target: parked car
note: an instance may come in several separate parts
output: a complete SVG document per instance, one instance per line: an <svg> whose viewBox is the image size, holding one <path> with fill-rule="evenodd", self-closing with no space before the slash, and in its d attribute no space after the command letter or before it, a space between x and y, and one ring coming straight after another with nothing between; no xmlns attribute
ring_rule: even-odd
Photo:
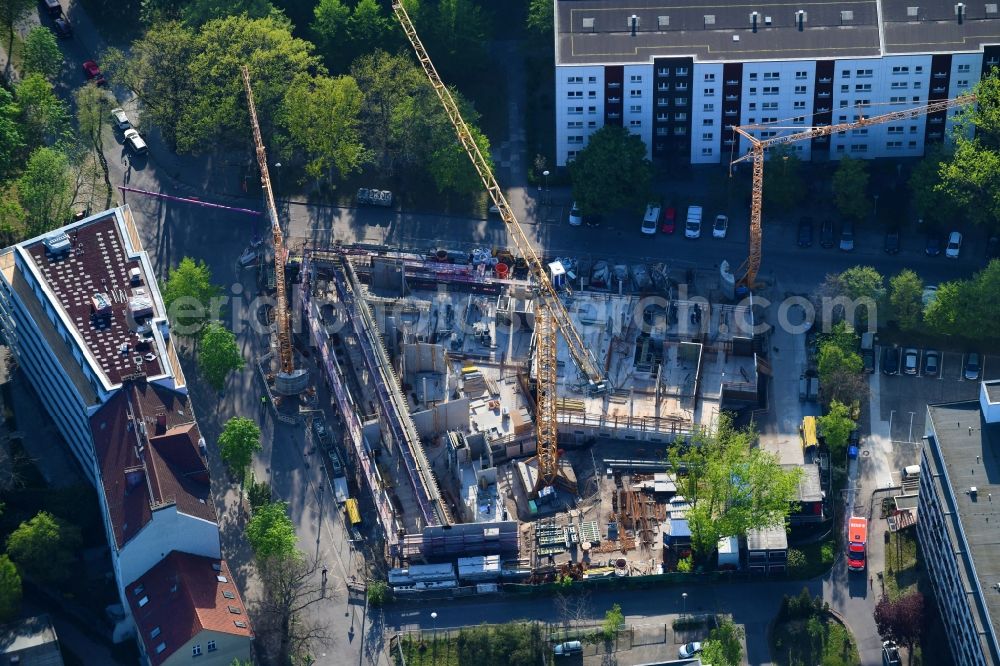
<svg viewBox="0 0 1000 666"><path fill-rule="evenodd" d="M1000 237L993 236L988 239L986 250L986 258L989 260L1000 258Z"/></svg>
<svg viewBox="0 0 1000 666"><path fill-rule="evenodd" d="M854 238L854 226L853 222L845 222L842 228L840 239L839 248L842 251L848 252L854 250L855 243Z"/></svg>
<svg viewBox="0 0 1000 666"><path fill-rule="evenodd" d="M696 239L700 238L701 230L701 223L703 210L701 206L691 204L688 208L687 217L685 225L685 237L691 239Z"/></svg>
<svg viewBox="0 0 1000 666"><path fill-rule="evenodd" d="M124 133L125 145L133 154L142 155L148 153L148 148L145 142L135 129L129 129Z"/></svg>
<svg viewBox="0 0 1000 666"><path fill-rule="evenodd" d="M964 377L968 380L973 381L978 379L981 370L980 361L980 355L976 352L969 352L966 357L966 361L964 369Z"/></svg>
<svg viewBox="0 0 1000 666"><path fill-rule="evenodd" d="M887 346L883 348L881 363L882 372L887 375L896 375L899 371L899 356L900 350L896 347Z"/></svg>
<svg viewBox="0 0 1000 666"><path fill-rule="evenodd" d="M97 85L105 85L106 81L98 65L92 60L83 61L82 68L87 79L92 81Z"/></svg>
<svg viewBox="0 0 1000 666"><path fill-rule="evenodd" d="M679 651L679 658L686 659L694 656L702 651L702 643L697 641L695 642L690 642L682 646Z"/></svg>
<svg viewBox="0 0 1000 666"><path fill-rule="evenodd" d="M662 232L668 234L674 234L676 227L676 211L674 207L667 207L664 211L661 229Z"/></svg>
<svg viewBox="0 0 1000 666"><path fill-rule="evenodd" d="M919 368L919 364L920 352L915 348L906 348L903 353L903 373L909 375L917 375Z"/></svg>
<svg viewBox="0 0 1000 666"><path fill-rule="evenodd" d="M960 253L962 242L962 233L954 231L949 234L948 241L945 252L945 256L948 258L957 259Z"/></svg>
<svg viewBox="0 0 1000 666"><path fill-rule="evenodd" d="M940 364L940 354L938 351L929 349L924 352L924 376L937 376Z"/></svg>
<svg viewBox="0 0 1000 666"><path fill-rule="evenodd" d="M583 222L583 215L576 202L574 201L569 214L568 221L569 225L574 226L581 226Z"/></svg>
<svg viewBox="0 0 1000 666"><path fill-rule="evenodd" d="M53 27L53 31L59 39L68 39L72 37L73 33L72 27L68 19L64 16L60 16L54 20Z"/></svg>
<svg viewBox="0 0 1000 666"><path fill-rule="evenodd" d="M823 221L821 226L820 243L822 247L828 249L834 247L834 228L832 220L827 219Z"/></svg>
<svg viewBox="0 0 1000 666"><path fill-rule="evenodd" d="M582 653L583 649L581 641L568 641L563 643L556 645L554 649L554 654L557 656L565 656Z"/></svg>
<svg viewBox="0 0 1000 666"><path fill-rule="evenodd" d="M716 216L713 226L713 238L725 238L728 230L728 216L721 214Z"/></svg>
<svg viewBox="0 0 1000 666"><path fill-rule="evenodd" d="M811 247L813 243L813 222L811 218L807 217L801 217L798 226L797 245L800 247Z"/></svg>
<svg viewBox="0 0 1000 666"><path fill-rule="evenodd" d="M925 251L926 255L932 257L940 255L943 243L941 235L937 232L929 232L926 238Z"/></svg>
<svg viewBox="0 0 1000 666"><path fill-rule="evenodd" d="M899 229L893 228L886 231L884 246L884 251L888 254L893 255L898 253L900 249L900 233Z"/></svg>
<svg viewBox="0 0 1000 666"><path fill-rule="evenodd" d="M657 233L661 209L660 205L656 203L648 203L642 223L641 230L642 234L649 235L654 235Z"/></svg>
<svg viewBox="0 0 1000 666"><path fill-rule="evenodd" d="M49 15L53 17L57 17L62 16L63 10L59 0L43 0L42 4Z"/></svg>
<svg viewBox="0 0 1000 666"><path fill-rule="evenodd" d="M583 220L584 224L589 227L595 227L599 226L603 219L601 215L595 214L590 215L584 215Z"/></svg>
<svg viewBox="0 0 1000 666"><path fill-rule="evenodd" d="M116 108L111 110L110 114L115 127L121 131L124 131L132 128L130 121L122 108Z"/></svg>
<svg viewBox="0 0 1000 666"><path fill-rule="evenodd" d="M900 666L902 664L897 647L893 641L888 640L883 642L882 657L883 666Z"/></svg>
<svg viewBox="0 0 1000 666"><path fill-rule="evenodd" d="M313 419L312 426L314 434L319 443L326 445L329 440L329 431L325 422L323 419Z"/></svg>

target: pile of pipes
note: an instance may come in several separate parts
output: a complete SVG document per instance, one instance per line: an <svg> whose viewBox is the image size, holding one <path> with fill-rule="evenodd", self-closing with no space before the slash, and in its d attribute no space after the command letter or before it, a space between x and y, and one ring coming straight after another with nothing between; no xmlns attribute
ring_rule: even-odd
<svg viewBox="0 0 1000 666"><path fill-rule="evenodd" d="M391 206L393 197L391 191L365 188L359 188L357 195L357 202L360 204L367 204L387 207Z"/></svg>

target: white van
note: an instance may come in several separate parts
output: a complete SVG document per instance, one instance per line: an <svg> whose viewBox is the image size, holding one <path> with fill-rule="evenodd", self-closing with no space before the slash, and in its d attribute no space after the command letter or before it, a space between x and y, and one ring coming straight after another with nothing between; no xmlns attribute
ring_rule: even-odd
<svg viewBox="0 0 1000 666"><path fill-rule="evenodd" d="M920 475L920 465L911 465L903 468L902 472L902 476L903 480L918 479Z"/></svg>
<svg viewBox="0 0 1000 666"><path fill-rule="evenodd" d="M702 207L697 205L692 205L688 207L687 218L685 225L685 238L694 239L700 238L701 231L702 211Z"/></svg>
<svg viewBox="0 0 1000 666"><path fill-rule="evenodd" d="M661 208L658 203L648 203L642 224L641 232L646 235L656 235L660 217Z"/></svg>

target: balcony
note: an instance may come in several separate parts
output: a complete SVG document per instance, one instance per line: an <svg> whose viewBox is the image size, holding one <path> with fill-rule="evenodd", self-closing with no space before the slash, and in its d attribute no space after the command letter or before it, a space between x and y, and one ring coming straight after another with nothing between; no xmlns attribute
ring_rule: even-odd
<svg viewBox="0 0 1000 666"><path fill-rule="evenodd" d="M832 93L828 91L823 91L825 92L818 92L817 94L817 98L822 99L827 99L831 97Z"/></svg>
<svg viewBox="0 0 1000 666"><path fill-rule="evenodd" d="M945 119L941 117L930 117L928 120L928 124L933 125L939 125L945 122Z"/></svg>
<svg viewBox="0 0 1000 666"><path fill-rule="evenodd" d="M947 89L945 86L940 86L932 88L932 92L936 94L945 93Z"/></svg>
<svg viewBox="0 0 1000 666"><path fill-rule="evenodd" d="M824 144L829 142L829 136L821 136L813 139L817 144Z"/></svg>
<svg viewBox="0 0 1000 666"><path fill-rule="evenodd" d="M728 85L732 86L739 85L739 80L728 80L725 82L727 86Z"/></svg>
<svg viewBox="0 0 1000 666"><path fill-rule="evenodd" d="M659 83L657 87L658 92L659 91L669 91L670 89L670 84L668 83Z"/></svg>
<svg viewBox="0 0 1000 666"><path fill-rule="evenodd" d="M617 112L609 112L606 116L610 119L619 119L621 116L621 114Z"/></svg>
<svg viewBox="0 0 1000 666"><path fill-rule="evenodd" d="M818 83L821 84L831 84L833 79L831 78L833 77L824 77L818 79Z"/></svg>
<svg viewBox="0 0 1000 666"><path fill-rule="evenodd" d="M933 75L934 78L939 79L945 78L948 76L948 72L934 72Z"/></svg>
<svg viewBox="0 0 1000 666"><path fill-rule="evenodd" d="M730 94L725 96L725 101L738 101L739 99L739 95L737 94Z"/></svg>
<svg viewBox="0 0 1000 666"><path fill-rule="evenodd" d="M656 135L659 136L667 136L669 133L669 129L665 127L658 127L656 130Z"/></svg>
<svg viewBox="0 0 1000 666"><path fill-rule="evenodd" d="M725 146L731 146L735 144L735 141L732 139L728 139L723 142L724 147Z"/></svg>
<svg viewBox="0 0 1000 666"><path fill-rule="evenodd" d="M659 68L657 71L657 75L662 77L666 77L670 76L670 72L669 68Z"/></svg>
<svg viewBox="0 0 1000 666"><path fill-rule="evenodd" d="M660 99L657 103L658 108L659 107L665 107L669 106L669 102L665 99Z"/></svg>
<svg viewBox="0 0 1000 666"><path fill-rule="evenodd" d="M607 84L607 88L610 89L618 89L622 86L620 82L608 82Z"/></svg>
<svg viewBox="0 0 1000 666"><path fill-rule="evenodd" d="M819 107L814 110L814 114L819 114L828 113L831 111L830 107Z"/></svg>
<svg viewBox="0 0 1000 666"><path fill-rule="evenodd" d="M734 109L728 109L724 111L724 115L727 116L734 116L738 115L738 110Z"/></svg>
<svg viewBox="0 0 1000 666"><path fill-rule="evenodd" d="M932 133L928 133L928 138L934 140L941 139L943 135L942 134L941 132L930 132Z"/></svg>
<svg viewBox="0 0 1000 666"><path fill-rule="evenodd" d="M617 97L610 97L606 100L608 104L620 104L621 102L621 98Z"/></svg>

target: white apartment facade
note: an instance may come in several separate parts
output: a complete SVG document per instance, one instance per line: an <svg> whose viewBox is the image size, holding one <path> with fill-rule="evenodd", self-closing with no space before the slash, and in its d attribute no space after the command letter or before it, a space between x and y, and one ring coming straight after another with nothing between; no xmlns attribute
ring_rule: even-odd
<svg viewBox="0 0 1000 666"><path fill-rule="evenodd" d="M732 125L773 125L752 130L757 137L784 135L813 126L852 121L862 113L869 116L917 107L965 94L994 66L1000 65L1000 15L995 4L968 6L946 1L874 0L851 3L851 8L814 2L788 3L766 0L750 6L694 6L674 0L623 3L618 0L554 0L556 35L556 161L562 167L587 145L588 137L604 125L618 125L643 138L648 156L697 163L725 163L749 150L749 141L734 134ZM861 158L921 156L928 144L947 140L956 110L951 110L791 144L801 159L838 159L844 155Z"/></svg>

